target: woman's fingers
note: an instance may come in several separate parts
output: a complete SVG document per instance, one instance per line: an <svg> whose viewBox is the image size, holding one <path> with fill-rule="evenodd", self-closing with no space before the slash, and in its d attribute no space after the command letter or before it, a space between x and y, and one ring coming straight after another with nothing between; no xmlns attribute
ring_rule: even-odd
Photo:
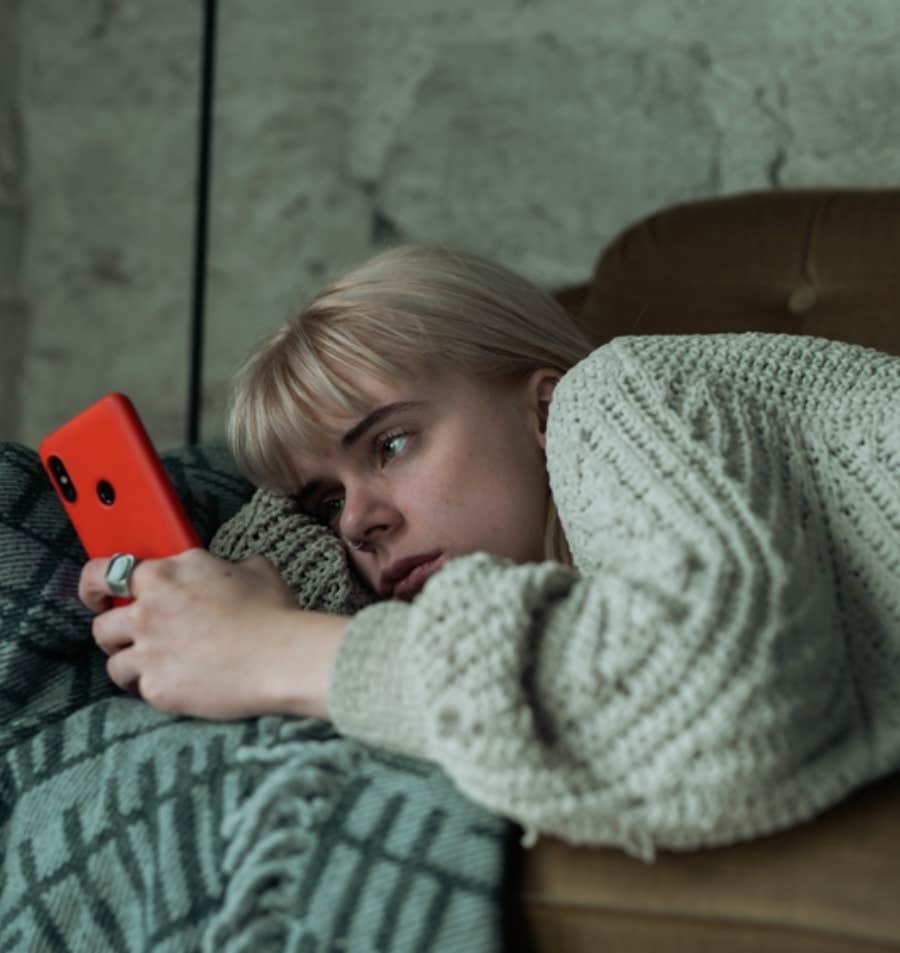
<svg viewBox="0 0 900 953"><path fill-rule="evenodd" d="M195 554L205 552L201 550L189 550L179 556L157 559L138 560L129 574L128 584L132 599L136 600L140 595L143 587L156 587L161 582L171 582L178 576L176 566L182 566L185 559L197 558ZM113 605L113 594L107 581L106 576L112 557L103 557L90 560L83 566L79 580L78 597L91 610L96 613L104 612Z"/></svg>
<svg viewBox="0 0 900 953"><path fill-rule="evenodd" d="M78 599L92 611L96 613L103 612L111 606L111 594L106 586L104 575L109 562L108 558L90 560L83 566L79 580Z"/></svg>
<svg viewBox="0 0 900 953"><path fill-rule="evenodd" d="M125 649L110 656L107 662L107 672L110 678L118 687L127 692L140 696L139 686L140 676L139 668L135 663L135 652L131 649Z"/></svg>
<svg viewBox="0 0 900 953"><path fill-rule="evenodd" d="M107 669L110 679L122 689L133 692L160 711L207 718L228 719L274 713L328 714L324 701L327 685L326 665L314 666L315 677L311 678L310 658L326 657L318 643L337 646L339 632L325 631L325 624L341 623L341 632L347 620L299 611L295 598L271 562L259 555L238 563L222 560L199 548L168 558L139 561L131 577L132 602L115 608L106 578L109 558L90 560L84 567L79 584L79 598L97 613L92 624L93 638L108 656Z"/></svg>
<svg viewBox="0 0 900 953"><path fill-rule="evenodd" d="M99 647L109 656L133 644L132 625L125 607L114 612L102 612L94 617L92 624L92 634Z"/></svg>
<svg viewBox="0 0 900 953"><path fill-rule="evenodd" d="M106 580L106 574L111 562L111 557L103 557L90 560L83 566L79 581L78 597L90 610L96 613L104 612L112 606L112 593ZM139 562L130 574L129 583L132 594L136 592L135 576L141 564Z"/></svg>

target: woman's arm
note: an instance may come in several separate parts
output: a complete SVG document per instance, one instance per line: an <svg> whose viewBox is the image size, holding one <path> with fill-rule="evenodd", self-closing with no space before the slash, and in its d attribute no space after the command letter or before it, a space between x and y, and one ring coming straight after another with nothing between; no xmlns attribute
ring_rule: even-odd
<svg viewBox="0 0 900 953"><path fill-rule="evenodd" d="M740 550L697 562L679 597L677 580L655 582L652 564L636 565L633 577L616 570L584 578L556 564L514 566L480 553L449 562L411 605L395 602L376 604L355 615L345 632L332 675L330 710L337 729L358 739L438 762L466 795L532 830L551 833L576 843L614 844L646 858L658 847L687 848L733 842L803 820L844 793L860 740L849 737L858 713L840 642L829 619L828 594L820 587L808 591L790 610L776 598L780 580L771 577L772 564L755 564Z"/></svg>
<svg viewBox="0 0 900 953"><path fill-rule="evenodd" d="M214 719L231 719L271 714L292 714L328 718L327 689L330 672L348 617L298 609L295 597L268 560L258 555L233 564L196 548L173 558L138 563L130 582L136 601L119 608L110 608L110 594L103 577L109 560L98 558L87 563L82 573L79 596L96 613L92 635L109 656L108 671L112 681L164 712Z"/></svg>

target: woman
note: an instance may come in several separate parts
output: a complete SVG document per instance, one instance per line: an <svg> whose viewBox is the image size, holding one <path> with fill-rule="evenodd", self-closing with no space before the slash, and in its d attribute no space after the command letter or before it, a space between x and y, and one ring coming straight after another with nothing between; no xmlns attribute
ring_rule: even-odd
<svg viewBox="0 0 900 953"><path fill-rule="evenodd" d="M470 797L528 827L579 842L619 844L636 853L725 843L769 832L810 817L864 782L900 767L900 437L890 405L900 394L900 361L877 352L818 339L758 334L619 338L597 351L553 300L522 279L474 256L430 246L405 246L383 254L332 285L256 351L238 381L229 429L234 453L244 472L259 486L294 496L303 510L331 527L379 601L350 617L300 611L272 565L260 557L232 565L197 549L173 559L140 563L131 576L132 606L109 610L108 559L87 563L80 586L113 680L162 710L215 719L284 712L328 718L345 734L439 762Z"/></svg>

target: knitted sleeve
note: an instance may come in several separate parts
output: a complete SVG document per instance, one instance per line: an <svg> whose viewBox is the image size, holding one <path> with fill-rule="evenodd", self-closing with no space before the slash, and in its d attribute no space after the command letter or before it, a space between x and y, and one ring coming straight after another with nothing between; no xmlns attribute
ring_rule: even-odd
<svg viewBox="0 0 900 953"><path fill-rule="evenodd" d="M871 755L840 625L823 515L815 500L815 440L766 402L731 385L742 369L726 354L719 377L696 362L677 380L630 357L625 349L607 345L565 377L554 396L548 430L548 460L553 494L576 561L575 569L552 563L516 565L480 552L450 561L411 604L389 601L365 608L352 619L337 658L330 691L332 719L345 734L439 762L465 794L536 832L551 832L572 842L616 845L649 860L657 848L683 849L729 843L775 831L811 817L866 779Z"/></svg>
<svg viewBox="0 0 900 953"><path fill-rule="evenodd" d="M310 610L342 614L351 614L374 600L373 595L351 569L342 545L334 534L301 511L293 499L258 488L251 499L229 520L219 527L209 546L210 552L221 558L236 561L255 555L264 555L270 560L293 592L299 607Z"/></svg>

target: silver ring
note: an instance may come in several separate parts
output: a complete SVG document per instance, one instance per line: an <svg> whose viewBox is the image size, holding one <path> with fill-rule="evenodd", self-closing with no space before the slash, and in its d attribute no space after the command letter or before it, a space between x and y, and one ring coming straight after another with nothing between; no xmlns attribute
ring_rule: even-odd
<svg viewBox="0 0 900 953"><path fill-rule="evenodd" d="M348 540L348 544L350 548L356 551L361 550L365 545L364 541Z"/></svg>
<svg viewBox="0 0 900 953"><path fill-rule="evenodd" d="M111 592L115 596L132 599L133 595L130 588L130 579L137 561L135 556L128 553L116 553L111 558L105 574L105 580Z"/></svg>

